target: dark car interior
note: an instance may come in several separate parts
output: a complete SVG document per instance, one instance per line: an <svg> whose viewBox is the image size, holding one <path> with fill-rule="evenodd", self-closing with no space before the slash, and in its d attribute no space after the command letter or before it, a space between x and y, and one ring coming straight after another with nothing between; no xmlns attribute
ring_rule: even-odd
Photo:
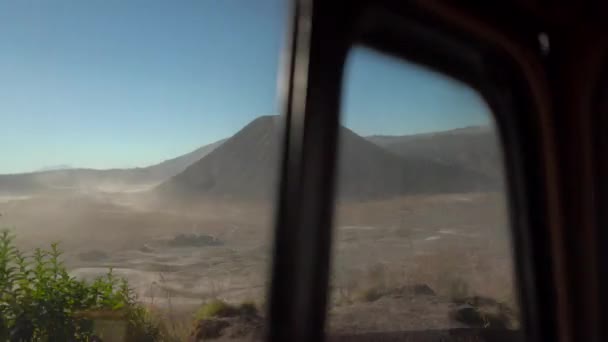
<svg viewBox="0 0 608 342"><path fill-rule="evenodd" d="M271 341L311 341L324 339L332 213L338 119L345 55L354 45L363 45L390 55L415 61L469 84L481 93L494 112L504 152L522 319L522 334L504 335L481 331L478 341L601 341L606 339L606 297L602 290L606 283L605 216L606 186L602 180L606 162L605 153L606 70L608 31L606 18L608 6L602 1L504 1L488 2L466 1L296 1L293 5L289 61L285 65L289 81L283 92L286 116L279 207L276 230L268 336ZM406 334L400 338L379 335L347 336L338 340L369 341L429 341L433 340ZM469 341L456 332L441 341Z"/></svg>

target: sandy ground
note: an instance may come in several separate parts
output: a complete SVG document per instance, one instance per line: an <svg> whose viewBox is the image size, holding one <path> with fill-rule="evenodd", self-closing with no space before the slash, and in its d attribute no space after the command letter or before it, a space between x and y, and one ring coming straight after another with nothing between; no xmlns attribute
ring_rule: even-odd
<svg viewBox="0 0 608 342"><path fill-rule="evenodd" d="M108 193L70 194L11 198L3 197L0 201L0 226L14 231L19 247L29 250L60 240L66 263L74 276L90 279L103 274L111 267L117 275L124 276L136 290L142 302L173 310L193 310L209 298L219 298L236 302L250 300L263 304L270 260L273 208L270 204L219 200L201 200L187 205L151 202L141 193ZM511 257L506 210L502 195L490 193L414 196L371 202L339 202L335 220L333 272L329 330L337 332L364 332L452 328L462 326L448 319L448 311L452 308L451 297L455 291L490 297L515 306ZM385 296L368 300L364 294L374 290L396 288L423 283L437 293L433 296ZM219 243L202 246L175 245L171 242L180 234L212 237Z"/></svg>

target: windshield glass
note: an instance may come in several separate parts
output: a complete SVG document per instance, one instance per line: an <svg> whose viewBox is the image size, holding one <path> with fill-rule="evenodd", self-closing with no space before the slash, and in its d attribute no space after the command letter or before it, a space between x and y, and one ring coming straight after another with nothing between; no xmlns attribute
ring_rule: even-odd
<svg viewBox="0 0 608 342"><path fill-rule="evenodd" d="M476 330L500 330L502 338L517 336L506 330L518 330L520 325L507 211L501 148L491 111L479 94L467 85L416 64L409 63L362 48L354 48L347 59L342 107L336 212L328 330L332 336L348 338L357 335L395 340L430 341L445 335L444 330L462 328L470 332L467 340L476 341Z"/></svg>

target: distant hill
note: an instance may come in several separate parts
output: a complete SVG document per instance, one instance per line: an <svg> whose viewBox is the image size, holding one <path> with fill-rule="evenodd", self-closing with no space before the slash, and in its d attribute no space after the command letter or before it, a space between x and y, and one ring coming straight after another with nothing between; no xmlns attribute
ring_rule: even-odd
<svg viewBox="0 0 608 342"><path fill-rule="evenodd" d="M54 171L61 170L72 169L74 168L70 165L66 164L61 164L57 165L52 165L43 167L37 170L35 171L37 172Z"/></svg>
<svg viewBox="0 0 608 342"><path fill-rule="evenodd" d="M490 126L473 126L446 131L414 135L394 136L368 136L368 140L404 158L422 158L434 161L446 165L450 165L459 167L482 174L494 181L499 183L503 182L503 172L500 151L495 131Z"/></svg>
<svg viewBox="0 0 608 342"><path fill-rule="evenodd" d="M148 167L128 169L115 169L103 170L70 168L33 172L29 173L0 175L0 194L9 194L14 195L56 191L75 190L83 191L90 190L103 190L107 191L122 190L130 190L157 185L186 169L189 165L205 156L219 146L224 140L207 145L189 153Z"/></svg>
<svg viewBox="0 0 608 342"><path fill-rule="evenodd" d="M340 128L341 140L339 165L339 191L341 196L352 198L375 198L415 193L455 192L485 190L496 186L488 177L471 170L417 156L401 157L386 150L345 128ZM276 189L278 150L279 152L279 133L278 117L266 116L254 120L216 149L168 181L159 186L158 192L175 196L202 195L212 195L226 197L262 197L272 195Z"/></svg>
<svg viewBox="0 0 608 342"><path fill-rule="evenodd" d="M339 166L340 181L339 185L340 195L346 197L380 197L418 193L440 193L482 191L496 188L497 184L481 173L456 165L443 163L423 155L400 156L376 145L346 128L342 128Z"/></svg>

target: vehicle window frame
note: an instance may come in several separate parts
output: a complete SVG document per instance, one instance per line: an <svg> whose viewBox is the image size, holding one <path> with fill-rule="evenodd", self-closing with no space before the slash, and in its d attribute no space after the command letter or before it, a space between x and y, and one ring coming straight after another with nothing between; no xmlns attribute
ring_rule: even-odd
<svg viewBox="0 0 608 342"><path fill-rule="evenodd" d="M555 340L555 318L539 315L540 308L545 312L554 312L556 295L553 283L553 267L545 261L551 260L551 241L548 227L554 221L555 209L550 193L551 156L548 126L542 109L543 93L542 84L535 89L529 73L512 52L491 39L475 34L473 29L459 26L457 22L419 5L380 1L301 1L294 2L289 56L285 69L286 84L284 97L285 125L283 155L275 232L275 245L269 311L269 340L309 341L323 339L330 259L332 220L334 207L336 158L343 70L346 58L351 48L360 45L392 56L423 65L463 82L479 92L493 112L503 153L514 255L517 290L521 307L523 329L528 340ZM539 57L540 53L532 41L520 49L530 52L530 60ZM313 222L316 229L308 229Z"/></svg>
<svg viewBox="0 0 608 342"><path fill-rule="evenodd" d="M591 106L594 111L589 118L589 124L594 126L590 127L593 150L593 178L594 183L591 190L593 199L595 224L598 238L595 247L598 252L599 268L598 272L599 276L599 289L605 288L608 284L608 249L604 247L608 241L608 232L605 228L608 223L608 212L604 208L608 207L608 181L600 175L605 175L608 170L608 136L605 131L608 126L608 68L604 66L604 70L600 73L591 102ZM600 317L608 317L608 294L603 291L599 291L599 297ZM608 336L608 326L604 324L600 328L600 336ZM604 57L608 57L608 49L605 49Z"/></svg>

